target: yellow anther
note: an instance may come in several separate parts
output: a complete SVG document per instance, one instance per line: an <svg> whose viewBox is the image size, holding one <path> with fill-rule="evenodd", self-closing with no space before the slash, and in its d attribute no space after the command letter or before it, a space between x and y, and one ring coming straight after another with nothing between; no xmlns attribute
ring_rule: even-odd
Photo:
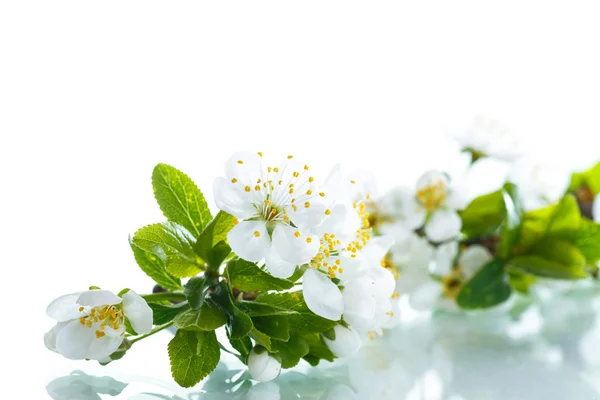
<svg viewBox="0 0 600 400"><path fill-rule="evenodd" d="M288 159L292 159L293 157L293 155L288 155L287 157Z"/></svg>
<svg viewBox="0 0 600 400"><path fill-rule="evenodd" d="M395 299L400 297L400 293L398 292L394 292L392 295L392 299Z"/></svg>
<svg viewBox="0 0 600 400"><path fill-rule="evenodd" d="M294 193L294 189L292 188L289 189L289 194L293 194Z"/></svg>
<svg viewBox="0 0 600 400"><path fill-rule="evenodd" d="M330 215L331 213L330 209L326 209L325 212L326 215Z"/></svg>
<svg viewBox="0 0 600 400"><path fill-rule="evenodd" d="M238 181L237 180L236 178L232 178L231 181L232 184L234 184Z"/></svg>
<svg viewBox="0 0 600 400"><path fill-rule="evenodd" d="M339 273L343 273L344 272L343 268L339 267L338 270Z"/></svg>
<svg viewBox="0 0 600 400"><path fill-rule="evenodd" d="M394 312L390 311L389 311L385 313L389 316L392 317L394 316Z"/></svg>
<svg viewBox="0 0 600 400"><path fill-rule="evenodd" d="M308 165L304 165L304 170L308 170L309 168L309 166Z"/></svg>
<svg viewBox="0 0 600 400"><path fill-rule="evenodd" d="M297 206L293 204L292 205L293 211L296 212L297 210Z"/></svg>
<svg viewBox="0 0 600 400"><path fill-rule="evenodd" d="M105 336L105 333L101 331L99 331L99 330L95 332L95 335L97 339L101 338Z"/></svg>
<svg viewBox="0 0 600 400"><path fill-rule="evenodd" d="M313 238L310 237L306 238L306 242L309 243L313 242L312 241L312 239Z"/></svg>
<svg viewBox="0 0 600 400"><path fill-rule="evenodd" d="M93 326L92 325L92 321L91 320L87 320L86 322L86 326L89 327Z"/></svg>
<svg viewBox="0 0 600 400"><path fill-rule="evenodd" d="M261 152L257 152L257 153L261 158L263 155L263 153Z"/></svg>
<svg viewBox="0 0 600 400"><path fill-rule="evenodd" d="M290 188L293 188L294 186L293 182L292 184L291 182L289 185Z"/></svg>
<svg viewBox="0 0 600 400"><path fill-rule="evenodd" d="M255 187L255 191L260 191L261 187L260 189L260 185L256 185Z"/></svg>
<svg viewBox="0 0 600 400"><path fill-rule="evenodd" d="M314 177L309 177L308 181L311 183L314 182Z"/></svg>
<svg viewBox="0 0 600 400"><path fill-rule="evenodd" d="M299 176L299 172L295 171L294 173L293 171L293 176L296 178L300 177Z"/></svg>
<svg viewBox="0 0 600 400"><path fill-rule="evenodd" d="M354 180L350 180L351 184L355 184L357 182Z"/></svg>
<svg viewBox="0 0 600 400"><path fill-rule="evenodd" d="M338 259L334 262L338 265L342 264L341 263L341 260L339 259Z"/></svg>
<svg viewBox="0 0 600 400"><path fill-rule="evenodd" d="M244 163L243 160L238 160L237 163L239 164L243 164Z"/></svg>
<svg viewBox="0 0 600 400"><path fill-rule="evenodd" d="M85 317L81 317L79 320L81 325L85 325L86 321Z"/></svg>
<svg viewBox="0 0 600 400"><path fill-rule="evenodd" d="M239 223L239 219L235 218L234 217L233 224L236 225Z"/></svg>
<svg viewBox="0 0 600 400"><path fill-rule="evenodd" d="M299 238L301 235L299 231L295 231L294 234L295 237Z"/></svg>
<svg viewBox="0 0 600 400"><path fill-rule="evenodd" d="M283 181L281 180L279 180L278 183L278 185L281 185Z"/></svg>
<svg viewBox="0 0 600 400"><path fill-rule="evenodd" d="M292 204L294 204L296 199L294 198L292 198L291 201Z"/></svg>
<svg viewBox="0 0 600 400"><path fill-rule="evenodd" d="M320 192L319 195L319 196L324 197L325 197L325 193L324 192Z"/></svg>
<svg viewBox="0 0 600 400"><path fill-rule="evenodd" d="M310 202L305 202L304 205L305 208L309 208L310 206Z"/></svg>
<svg viewBox="0 0 600 400"><path fill-rule="evenodd" d="M284 219L285 222L289 222L290 219L289 216L285 215L283 219Z"/></svg>
<svg viewBox="0 0 600 400"><path fill-rule="evenodd" d="M259 231L255 231L254 234L255 237L260 237L260 232Z"/></svg>
<svg viewBox="0 0 600 400"><path fill-rule="evenodd" d="M79 310L79 312L82 312L84 309L84 307L80 307Z"/></svg>
<svg viewBox="0 0 600 400"><path fill-rule="evenodd" d="M308 191L307 189L306 195L311 195L312 193L313 192L309 189Z"/></svg>
<svg viewBox="0 0 600 400"><path fill-rule="evenodd" d="M251 187L249 186L245 186L245 190L246 192L250 192L251 191Z"/></svg>
<svg viewBox="0 0 600 400"><path fill-rule="evenodd" d="M269 173L272 172L272 167L268 166L270 167L267 168Z"/></svg>
<svg viewBox="0 0 600 400"><path fill-rule="evenodd" d="M273 172L278 173L279 172L279 168L277 167L276 166L273 170Z"/></svg>

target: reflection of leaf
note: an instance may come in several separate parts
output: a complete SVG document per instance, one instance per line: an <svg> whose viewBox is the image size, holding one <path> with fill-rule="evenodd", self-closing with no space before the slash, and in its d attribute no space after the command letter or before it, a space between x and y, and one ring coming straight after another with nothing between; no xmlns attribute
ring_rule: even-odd
<svg viewBox="0 0 600 400"><path fill-rule="evenodd" d="M104 394L112 396L117 396L124 390L127 384L116 380L110 377L97 377L88 375L81 371L75 370L70 375L54 379L48 384L46 389L51 398L55 400L101 400L100 394Z"/></svg>

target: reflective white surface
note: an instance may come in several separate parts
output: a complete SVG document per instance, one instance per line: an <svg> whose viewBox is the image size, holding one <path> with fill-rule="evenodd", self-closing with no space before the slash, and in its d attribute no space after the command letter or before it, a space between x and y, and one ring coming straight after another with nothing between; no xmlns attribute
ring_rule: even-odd
<svg viewBox="0 0 600 400"><path fill-rule="evenodd" d="M483 400L491 399L508 400L600 399L600 351L600 328L597 323L599 289L588 287L550 298L522 314L520 319L514 319L507 310L494 310L484 313L458 313L438 312L431 316L418 316L380 338L372 341L353 357L333 363L323 362L318 368L311 368L304 362L294 369L285 371L275 381L258 384L250 380L242 365L233 357L222 353L222 361L212 375L190 390L180 388L171 380L148 376L144 377L121 374L104 374L89 362L96 376L87 375L85 371L73 371L70 375L58 376L48 384L47 389L52 398L59 400L116 398L142 400L159 399L328 399Z"/></svg>

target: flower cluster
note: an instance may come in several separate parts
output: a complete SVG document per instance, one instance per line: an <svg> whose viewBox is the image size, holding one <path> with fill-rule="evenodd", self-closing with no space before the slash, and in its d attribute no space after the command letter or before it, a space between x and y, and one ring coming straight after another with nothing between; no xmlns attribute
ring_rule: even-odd
<svg viewBox="0 0 600 400"><path fill-rule="evenodd" d="M60 297L48 306L47 315L58 322L44 337L47 348L67 358L96 360L103 364L122 358L134 344L164 329L175 327L168 349L174 380L185 388L195 385L217 367L222 349L234 355L247 366L253 379L263 382L276 378L282 369L295 367L302 359L312 365L352 355L364 344L400 323L400 302L407 296L407 304L417 310L445 309L458 311L489 308L508 304L551 279L572 281L598 278L600 264L600 163L587 171L573 174L569 182L559 184L539 172L539 167L523 168L515 176L513 166L527 164L522 151L516 151L508 130L492 120L476 119L461 143L470 160L465 172L451 175L439 170L426 171L413 185L397 187L379 196L373 176L362 170L347 173L337 164L327 176L320 176L307 164L289 155L276 162L267 162L262 153L236 152L225 162L224 175L214 180L214 199L219 211L213 216L199 188L186 174L166 164L157 164L152 175L153 192L166 220L140 228L129 241L137 265L157 283L152 293L141 295L127 288L117 294L97 288ZM492 191L472 189L473 176L481 175L490 159L506 165L506 171ZM215 335L217 329L225 329L226 341Z"/></svg>

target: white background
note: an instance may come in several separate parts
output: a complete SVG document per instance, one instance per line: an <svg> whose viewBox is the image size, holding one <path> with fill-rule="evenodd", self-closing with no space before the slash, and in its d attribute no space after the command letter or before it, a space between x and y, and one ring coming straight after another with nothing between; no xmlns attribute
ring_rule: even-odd
<svg viewBox="0 0 600 400"><path fill-rule="evenodd" d="M0 4L0 262L2 364L18 371L2 377L4 399L19 392L27 398L45 398L44 386L51 378L79 367L91 371L92 363L66 361L45 349L41 338L53 322L43 314L47 303L60 294L84 289L93 284L117 291L126 286L143 293L151 289L151 281L136 267L126 237L140 227L163 219L151 193L150 176L154 164L165 161L187 172L200 186L212 205L211 185L231 151L244 149L276 155L296 154L323 171L338 160L370 169L378 175L381 187L411 181L427 168L453 164L455 157L447 133L480 112L501 118L516 131L532 154L540 154L576 168L586 167L600 155L600 104L599 11L592 3L572 2L421 2L273 1L157 2L5 1ZM123 362L112 364L106 371L120 371L169 379L166 337L138 344Z"/></svg>

